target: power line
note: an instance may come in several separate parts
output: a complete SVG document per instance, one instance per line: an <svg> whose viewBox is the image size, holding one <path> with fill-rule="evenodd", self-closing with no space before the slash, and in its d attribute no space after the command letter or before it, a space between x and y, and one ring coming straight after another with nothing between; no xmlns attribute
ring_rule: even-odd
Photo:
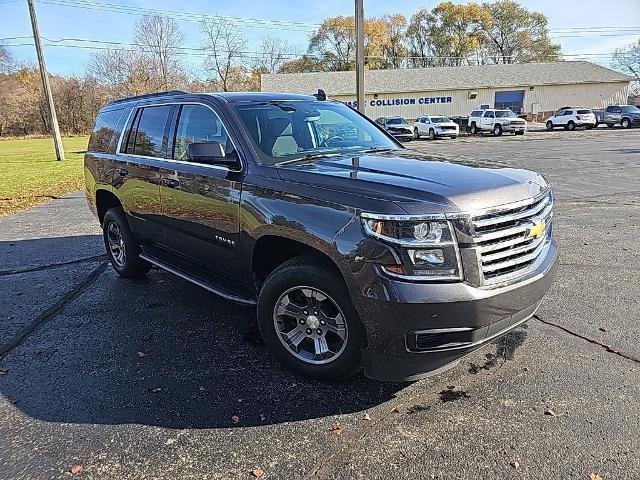
<svg viewBox="0 0 640 480"><path fill-rule="evenodd" d="M92 1L66 0L41 0L41 3L58 6L69 7L123 14L130 15L144 15L153 14L166 16L178 20L193 22L200 22L204 20L217 20L230 21L241 27L293 31L308 32L315 29L320 25L301 22L253 18L243 17L212 15L202 13L186 12L148 8Z"/></svg>

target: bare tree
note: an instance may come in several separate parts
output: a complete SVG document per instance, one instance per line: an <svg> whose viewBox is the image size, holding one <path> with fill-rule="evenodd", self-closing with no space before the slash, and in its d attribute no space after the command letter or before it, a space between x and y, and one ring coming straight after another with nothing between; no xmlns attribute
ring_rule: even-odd
<svg viewBox="0 0 640 480"><path fill-rule="evenodd" d="M12 58L10 54L4 45L0 45L0 73L9 73L13 69L14 63Z"/></svg>
<svg viewBox="0 0 640 480"><path fill-rule="evenodd" d="M634 44L632 44L625 48L616 49L613 55L612 64L613 67L633 77L634 81L632 87L632 95L640 95L640 39Z"/></svg>
<svg viewBox="0 0 640 480"><path fill-rule="evenodd" d="M150 69L146 57L136 50L109 49L97 52L91 56L87 67L87 73L101 85L107 88L113 97L122 97L138 95L157 91L163 89L161 78L155 75L153 69Z"/></svg>
<svg viewBox="0 0 640 480"><path fill-rule="evenodd" d="M220 86L223 91L229 91L231 86L231 82L238 68L242 66L242 62L243 50L246 48L247 42L240 30L234 23L228 20L220 18L210 18L202 21L201 25L201 29L204 36L203 47L207 52L207 57L204 64L206 69L213 72L217 78Z"/></svg>
<svg viewBox="0 0 640 480"><path fill-rule="evenodd" d="M258 52L253 63L253 70L259 73L277 73L287 61L288 57L289 43L285 40L275 37L264 37L258 48Z"/></svg>
<svg viewBox="0 0 640 480"><path fill-rule="evenodd" d="M183 45L184 38L175 20L166 16L158 15L149 15L144 17L136 24L135 43L142 48L142 53L150 64L154 75L160 79L161 88L165 90L176 87L184 77L182 63L179 57L179 48Z"/></svg>

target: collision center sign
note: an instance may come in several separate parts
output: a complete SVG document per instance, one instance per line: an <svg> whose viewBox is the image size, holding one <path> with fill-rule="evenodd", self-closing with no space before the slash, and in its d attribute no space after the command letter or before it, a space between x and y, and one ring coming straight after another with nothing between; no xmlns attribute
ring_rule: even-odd
<svg viewBox="0 0 640 480"><path fill-rule="evenodd" d="M372 107L390 106L419 105L439 104L446 103L452 103L452 96L447 96L445 97L410 97L386 99L373 99L367 100L368 105ZM350 106L357 109L357 101L349 101L343 102Z"/></svg>

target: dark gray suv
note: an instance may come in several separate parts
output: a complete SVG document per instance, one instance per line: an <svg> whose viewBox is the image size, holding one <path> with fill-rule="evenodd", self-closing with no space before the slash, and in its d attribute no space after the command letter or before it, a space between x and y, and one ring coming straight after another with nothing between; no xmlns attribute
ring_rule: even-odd
<svg viewBox="0 0 640 480"><path fill-rule="evenodd" d="M196 94L169 92L112 102L99 112L85 158L86 196L103 229L106 249L114 269L125 278L145 275L154 264L232 301L256 306L258 326L266 343L283 364L305 375L328 379L345 378L364 368L365 374L379 380L412 380L449 368L465 355L527 321L534 314L552 280L558 250L552 236L553 195L542 176L525 170L480 168L433 159L409 151L375 123L340 102L318 100L312 96L260 93Z"/></svg>

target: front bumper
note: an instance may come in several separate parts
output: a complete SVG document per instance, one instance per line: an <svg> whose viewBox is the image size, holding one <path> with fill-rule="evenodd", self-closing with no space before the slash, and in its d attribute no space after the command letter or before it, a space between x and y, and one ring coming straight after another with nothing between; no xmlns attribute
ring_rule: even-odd
<svg viewBox="0 0 640 480"><path fill-rule="evenodd" d="M503 131L506 132L513 132L526 131L526 125L522 125L518 124L517 125L509 124L507 125L502 125Z"/></svg>
<svg viewBox="0 0 640 480"><path fill-rule="evenodd" d="M557 246L552 239L546 256L536 269L530 272L516 283L494 288L478 288L463 282L451 283L414 283L389 278L379 273L363 295L353 300L367 333L367 347L362 350L365 372L368 377L384 381L411 381L438 373L454 366L465 356L523 323L534 314L551 283L556 269Z"/></svg>
<svg viewBox="0 0 640 480"><path fill-rule="evenodd" d="M459 134L459 130L455 129L447 130L435 129L434 132L437 138L438 137L457 137Z"/></svg>

